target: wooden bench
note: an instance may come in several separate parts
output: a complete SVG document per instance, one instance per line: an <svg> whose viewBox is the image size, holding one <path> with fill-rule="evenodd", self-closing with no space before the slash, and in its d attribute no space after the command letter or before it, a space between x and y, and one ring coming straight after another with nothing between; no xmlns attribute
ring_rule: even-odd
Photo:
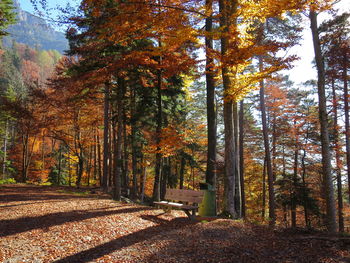
<svg viewBox="0 0 350 263"><path fill-rule="evenodd" d="M169 208L165 210L168 210L172 208L177 208L183 210L189 218L190 220L194 220L196 215L196 211L198 210L199 206L198 206L202 201L204 193L203 191L188 190L180 189L175 189L167 188L166 190L165 199L168 201L154 202L155 205L160 207L161 206ZM174 201L179 201L177 202L172 202Z"/></svg>

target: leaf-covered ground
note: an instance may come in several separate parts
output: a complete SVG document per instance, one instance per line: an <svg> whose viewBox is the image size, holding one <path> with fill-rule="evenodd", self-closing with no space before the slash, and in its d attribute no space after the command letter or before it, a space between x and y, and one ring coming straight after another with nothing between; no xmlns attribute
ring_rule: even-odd
<svg viewBox="0 0 350 263"><path fill-rule="evenodd" d="M106 196L102 197L97 194L80 195L60 188L18 185L0 187L0 262L147 262L285 262L350 262L350 245L347 239L312 234L312 236L291 231L272 231L265 227L229 220L219 219L211 221L190 222L181 211L174 211L170 214L163 214L162 210L144 206L114 202Z"/></svg>

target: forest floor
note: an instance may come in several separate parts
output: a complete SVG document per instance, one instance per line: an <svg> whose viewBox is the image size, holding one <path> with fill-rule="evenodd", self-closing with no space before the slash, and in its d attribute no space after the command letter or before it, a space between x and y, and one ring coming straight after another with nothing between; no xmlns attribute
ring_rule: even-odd
<svg viewBox="0 0 350 263"><path fill-rule="evenodd" d="M300 231L282 230L272 230L265 226L222 219L192 222L180 211L173 211L169 214L163 214L162 210L140 205L113 202L109 197L98 194L79 194L65 188L21 185L0 186L0 262L110 262L250 262L350 262L350 246L349 239L328 236L321 233L306 234Z"/></svg>

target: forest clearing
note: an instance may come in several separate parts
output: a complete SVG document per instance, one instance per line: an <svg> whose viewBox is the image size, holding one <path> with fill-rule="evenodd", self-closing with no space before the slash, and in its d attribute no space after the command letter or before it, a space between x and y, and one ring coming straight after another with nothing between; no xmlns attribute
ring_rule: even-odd
<svg viewBox="0 0 350 263"><path fill-rule="evenodd" d="M165 215L162 210L130 203L116 202L105 196L86 193L82 190L79 195L75 188L19 185L14 186L4 186L0 188L0 261L4 263L21 262L141 262L226 262L248 263L263 262L318 262L331 263L350 262L350 237L328 236L324 233L301 230L288 230L280 228L273 231L266 226L225 219L191 221L180 211L174 211Z"/></svg>
<svg viewBox="0 0 350 263"><path fill-rule="evenodd" d="M323 262L349 262L350 206L350 131L349 81L350 77L350 11L346 0L140 0L80 0L74 1L56 0L0 0L0 261L8 263L31 262ZM315 74L304 73L303 80L292 78L291 72L297 61L311 54L313 58L304 65ZM31 6L33 13L23 10L21 6ZM298 47L308 35L308 44Z"/></svg>

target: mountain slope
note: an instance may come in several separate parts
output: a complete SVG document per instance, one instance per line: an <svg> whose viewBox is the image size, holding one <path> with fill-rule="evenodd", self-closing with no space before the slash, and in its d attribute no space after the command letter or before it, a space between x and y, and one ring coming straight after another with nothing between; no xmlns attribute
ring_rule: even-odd
<svg viewBox="0 0 350 263"><path fill-rule="evenodd" d="M68 49L68 42L65 37L64 33L55 31L51 26L47 24L45 20L30 13L22 10L18 2L19 1L13 1L16 7L17 17L18 22L14 25L11 25L8 29L10 36L4 38L4 46L11 46L13 39L17 42L25 44L33 48L43 49L47 50L51 49L55 49L62 53Z"/></svg>

